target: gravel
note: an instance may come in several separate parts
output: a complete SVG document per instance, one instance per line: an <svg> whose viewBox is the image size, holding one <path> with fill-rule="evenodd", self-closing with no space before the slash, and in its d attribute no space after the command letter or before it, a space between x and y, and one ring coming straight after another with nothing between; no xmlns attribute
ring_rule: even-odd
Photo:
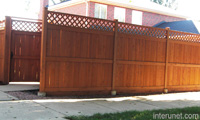
<svg viewBox="0 0 200 120"><path fill-rule="evenodd" d="M20 100L29 100L44 99L82 99L86 98L88 99L92 98L90 99L95 98L108 98L123 97L137 96L140 95L148 95L146 94L126 94L113 96L109 95L94 95L84 96L86 95L82 96L53 96L41 97L37 96L37 93L40 91L36 90L29 90L27 91L12 91L6 92L6 93L19 99Z"/></svg>

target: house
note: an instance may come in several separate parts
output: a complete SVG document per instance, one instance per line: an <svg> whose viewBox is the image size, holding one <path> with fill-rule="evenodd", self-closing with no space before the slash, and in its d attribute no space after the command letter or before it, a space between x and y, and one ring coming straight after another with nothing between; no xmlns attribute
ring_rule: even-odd
<svg viewBox="0 0 200 120"><path fill-rule="evenodd" d="M154 26L154 25L163 21L169 22L176 21L186 20L187 16L186 16L179 14L174 10L157 4L152 2L149 1L151 0L132 0L132 2L127 1L127 2L120 0L69 0L71 1L62 2L62 3L47 7L51 11L55 11L59 12L75 14L80 15L93 17L111 20L117 19L121 22L123 22L147 26ZM43 0L45 2L46 4L48 0Z"/></svg>
<svg viewBox="0 0 200 120"><path fill-rule="evenodd" d="M199 34L199 29L198 31L199 26L198 22L197 22L190 20L186 20L182 21L178 21L170 22L162 21L162 22L155 25L152 27L163 28L170 27L171 30L173 30L185 32L194 33Z"/></svg>

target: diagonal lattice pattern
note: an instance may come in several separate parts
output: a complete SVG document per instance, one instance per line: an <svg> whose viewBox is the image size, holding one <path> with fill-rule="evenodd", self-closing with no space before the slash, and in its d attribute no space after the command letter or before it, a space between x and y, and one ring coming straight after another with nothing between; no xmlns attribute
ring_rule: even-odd
<svg viewBox="0 0 200 120"><path fill-rule="evenodd" d="M170 31L169 34L169 39L172 40L182 41L193 42L200 42L200 35L198 34L188 33L176 31Z"/></svg>
<svg viewBox="0 0 200 120"><path fill-rule="evenodd" d="M6 29L5 28L5 21L0 21L0 30Z"/></svg>
<svg viewBox="0 0 200 120"><path fill-rule="evenodd" d="M87 17L76 15L61 13L56 12L48 11L47 17L47 21L49 24L58 25L69 27L73 27L86 29L104 31L113 32L115 27L115 21L106 20L88 17ZM118 27L117 29L119 33L130 34L135 35L139 35L152 37L166 39L167 37L167 30L159 28L149 27L145 26L135 25L127 23L118 22ZM180 32L176 31L169 30L169 39L171 40L175 40L191 42L200 42L200 35L196 34Z"/></svg>
<svg viewBox="0 0 200 120"><path fill-rule="evenodd" d="M164 29L149 27L137 25L130 24L126 23L121 23L121 21L118 25L118 32L123 33L137 35L141 35L153 37L160 38L166 38L166 30Z"/></svg>
<svg viewBox="0 0 200 120"><path fill-rule="evenodd" d="M12 20L12 30L22 31L31 32L42 32L42 23L40 22L36 22L24 21L16 20Z"/></svg>
<svg viewBox="0 0 200 120"><path fill-rule="evenodd" d="M115 22L113 21L99 19L88 17L81 16L68 14L59 13L55 12L49 11L47 17L47 22L50 24L66 26L70 27L85 28L83 29L99 30L104 31L113 32L114 26L115 26Z"/></svg>

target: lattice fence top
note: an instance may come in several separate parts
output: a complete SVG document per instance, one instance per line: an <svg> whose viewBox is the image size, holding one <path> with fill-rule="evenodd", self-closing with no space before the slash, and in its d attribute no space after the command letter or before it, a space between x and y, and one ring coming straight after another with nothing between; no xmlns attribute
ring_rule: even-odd
<svg viewBox="0 0 200 120"><path fill-rule="evenodd" d="M34 22L28 21L16 20L12 20L12 30L22 31L29 32L42 32L42 22Z"/></svg>
<svg viewBox="0 0 200 120"><path fill-rule="evenodd" d="M164 29L150 27L137 25L130 24L126 23L120 23L122 22L118 23L118 32L123 33L137 35L141 35L153 37L160 38L166 38L166 30Z"/></svg>
<svg viewBox="0 0 200 120"><path fill-rule="evenodd" d="M114 26L115 26L115 22L113 21L106 20L93 18L89 17L75 15L59 13L55 12L49 11L47 17L47 22L50 24L66 26L71 27L81 28L95 30L105 31L109 32L113 32Z"/></svg>
<svg viewBox="0 0 200 120"><path fill-rule="evenodd" d="M5 21L3 20L4 21L0 21L0 30L6 29L5 28Z"/></svg>
<svg viewBox="0 0 200 120"><path fill-rule="evenodd" d="M115 21L106 20L89 17L82 16L69 14L61 13L56 12L48 11L47 16L47 21L49 24L58 25L69 27L83 28L84 29L97 30L109 32L113 32L115 28ZM150 27L145 26L135 25L127 23L118 22L118 24L117 29L119 33L129 34L134 35L139 35L152 37L166 39L167 37L167 31L166 29ZM195 34L182 32L169 30L169 39L171 40L175 40L191 42L200 42L200 36L199 34Z"/></svg>
<svg viewBox="0 0 200 120"><path fill-rule="evenodd" d="M198 34L189 33L176 31L171 31L170 29L169 34L169 39L172 40L182 41L193 42L200 42L200 35Z"/></svg>

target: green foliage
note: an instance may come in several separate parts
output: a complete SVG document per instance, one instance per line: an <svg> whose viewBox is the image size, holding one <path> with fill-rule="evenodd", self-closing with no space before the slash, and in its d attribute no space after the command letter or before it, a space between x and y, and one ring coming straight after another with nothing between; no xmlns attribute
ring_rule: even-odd
<svg viewBox="0 0 200 120"><path fill-rule="evenodd" d="M141 111L143 112L135 111L130 111L119 113L102 114L96 114L92 116L73 116L65 117L66 119L71 120L153 120L153 114L160 114L158 113L165 114L180 114L182 113L184 118L184 115L187 114L196 114L200 115L200 107L187 107L189 108L175 109L158 110L146 111ZM198 119L200 118L196 119L196 120L200 120ZM184 120L186 119L182 119Z"/></svg>
<svg viewBox="0 0 200 120"><path fill-rule="evenodd" d="M64 2L68 0L66 0L60 0L60 2Z"/></svg>
<svg viewBox="0 0 200 120"><path fill-rule="evenodd" d="M54 6L55 5L59 3L61 3L69 0L50 0L51 4L52 2Z"/></svg>
<svg viewBox="0 0 200 120"><path fill-rule="evenodd" d="M30 8L30 5L31 1L30 0L26 0L24 1L26 6L25 5L25 9L27 12Z"/></svg>
<svg viewBox="0 0 200 120"><path fill-rule="evenodd" d="M175 9L175 11L178 7L178 1L176 0L149 0L151 1L164 6L170 8Z"/></svg>

